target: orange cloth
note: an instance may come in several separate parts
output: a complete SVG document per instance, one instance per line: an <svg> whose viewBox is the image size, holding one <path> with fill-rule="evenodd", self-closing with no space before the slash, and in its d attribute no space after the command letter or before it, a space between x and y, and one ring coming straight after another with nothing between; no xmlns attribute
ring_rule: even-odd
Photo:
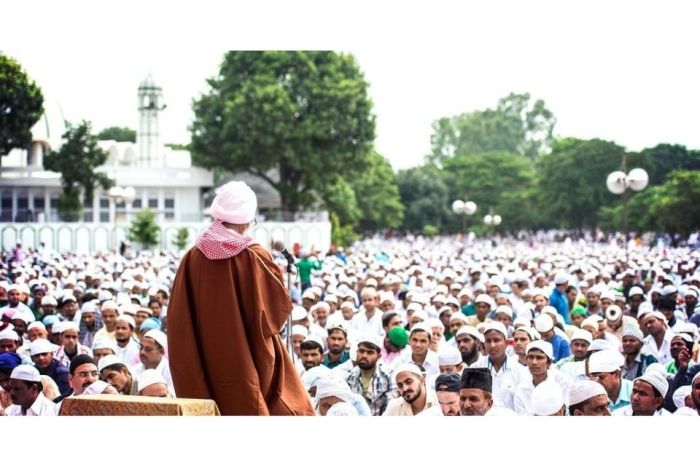
<svg viewBox="0 0 700 466"><path fill-rule="evenodd" d="M116 395L101 395L84 395L67 397L62 401L59 416L146 416L150 415L161 416L215 416L220 415L214 400L196 400L190 399Z"/></svg>
<svg viewBox="0 0 700 466"><path fill-rule="evenodd" d="M254 243L228 259L210 260L195 246L183 258L175 278L168 310L168 339L171 373L177 397L214 399L223 415L314 415L314 411L292 361L278 335L293 306L283 283L281 273L266 250Z"/></svg>

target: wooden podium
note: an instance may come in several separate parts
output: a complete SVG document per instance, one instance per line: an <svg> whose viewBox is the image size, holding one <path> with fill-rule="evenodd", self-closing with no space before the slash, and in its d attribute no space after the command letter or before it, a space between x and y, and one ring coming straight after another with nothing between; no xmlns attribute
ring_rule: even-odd
<svg viewBox="0 0 700 466"><path fill-rule="evenodd" d="M174 398L164 398L124 395L81 395L63 399L59 416L220 416L219 408L213 400Z"/></svg>

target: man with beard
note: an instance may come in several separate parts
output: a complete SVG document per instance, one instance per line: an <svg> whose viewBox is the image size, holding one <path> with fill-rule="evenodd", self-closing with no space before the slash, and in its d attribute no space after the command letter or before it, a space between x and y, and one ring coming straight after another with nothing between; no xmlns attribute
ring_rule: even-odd
<svg viewBox="0 0 700 466"><path fill-rule="evenodd" d="M610 400L610 407L611 411L628 406L630 404L632 392L632 383L628 380L621 378L621 367L624 362L622 355L616 350L610 349L594 352L589 358L588 363L588 374L590 379L604 386Z"/></svg>
<svg viewBox="0 0 700 466"><path fill-rule="evenodd" d="M58 306L59 318L62 321L69 321L73 322L80 323L80 313L78 313L78 306L77 301L75 297L71 291L67 291L61 298L58 302Z"/></svg>
<svg viewBox="0 0 700 466"><path fill-rule="evenodd" d="M143 336L139 353L140 363L129 368L133 376L138 379L144 371L152 369L159 373L165 381L170 392L174 393L174 388L169 367L169 362L165 355L167 344L167 335L161 331L156 329L151 329Z"/></svg>
<svg viewBox="0 0 700 466"><path fill-rule="evenodd" d="M439 404L436 393L426 387L425 380L422 370L414 363L408 362L398 366L394 372L394 379L401 397L390 400L383 416L414 416L428 409L439 406Z"/></svg>
<svg viewBox="0 0 700 466"><path fill-rule="evenodd" d="M441 411L444 416L460 416L460 401L461 379L461 374L452 372L452 373L441 374L436 380L435 384L436 392Z"/></svg>
<svg viewBox="0 0 700 466"><path fill-rule="evenodd" d="M314 335L310 335L302 342L300 347L301 351L301 358L304 371L307 371L312 368L322 364L323 358L323 347L322 343L318 337ZM303 373L299 375L303 375Z"/></svg>
<svg viewBox="0 0 700 466"><path fill-rule="evenodd" d="M654 356L643 352L643 343L644 337L641 330L635 326L627 326L623 328L622 339L622 347L625 357L625 361L622 367L622 377L627 380L632 381L644 374L648 366L659 361Z"/></svg>
<svg viewBox="0 0 700 466"><path fill-rule="evenodd" d="M492 408L494 401L492 395L492 376L490 371L486 368L468 368L464 370L461 381L460 398L460 412L461 416L484 416Z"/></svg>
<svg viewBox="0 0 700 466"><path fill-rule="evenodd" d="M652 355L662 364L666 364L673 359L670 353L670 345L673 334L667 327L665 315L659 311L652 311L644 316L642 323L647 329L648 334L644 339L644 351Z"/></svg>
<svg viewBox="0 0 700 466"><path fill-rule="evenodd" d="M685 298L685 312L687 316L689 322L693 323L700 328L700 307L697 306L699 292L695 287L691 287L686 291Z"/></svg>
<svg viewBox="0 0 700 466"><path fill-rule="evenodd" d="M139 354L140 346L132 337L135 326L134 318L129 315L125 314L118 316L115 325L115 337L117 344L117 355L125 365L130 366L139 362Z"/></svg>
<svg viewBox="0 0 700 466"><path fill-rule="evenodd" d="M9 390L10 396L13 403L6 410L7 416L55 416L57 413L55 404L46 398L43 394L43 385L41 381L41 376L36 368L25 364L14 367L10 377Z"/></svg>
<svg viewBox="0 0 700 466"><path fill-rule="evenodd" d="M671 415L668 411L663 408L664 400L669 388L669 384L665 376L655 370L651 370L634 380L634 382L631 400L631 404L613 412L613 415L628 416L650 416Z"/></svg>
<svg viewBox="0 0 700 466"><path fill-rule="evenodd" d="M79 326L80 332L80 343L85 346L92 347L97 332L103 325L102 319L97 310L97 305L93 302L86 302L81 308L81 321Z"/></svg>
<svg viewBox="0 0 700 466"><path fill-rule="evenodd" d="M6 317L11 319L14 314L21 311L28 312L33 315L32 310L25 304L21 300L21 293L18 284L13 284L7 287L7 298L8 302L6 306L0 308L0 317Z"/></svg>
<svg viewBox="0 0 700 466"><path fill-rule="evenodd" d="M692 337L686 333L677 333L671 338L670 353L673 359L673 360L666 364L666 372L670 375L674 375L678 372L680 351L681 352L684 348L687 352L692 354L694 343ZM692 360L690 364L692 366Z"/></svg>
<svg viewBox="0 0 700 466"><path fill-rule="evenodd" d="M484 342L484 336L476 328L469 326L462 326L457 332L455 339L457 346L462 358L465 367L471 367L485 358L480 351L481 346Z"/></svg>
<svg viewBox="0 0 700 466"><path fill-rule="evenodd" d="M700 415L700 372L698 372L692 380L691 387L691 397L693 404L699 415Z"/></svg>
<svg viewBox="0 0 700 466"><path fill-rule="evenodd" d="M62 396L70 392L70 386L68 382L69 368L62 364L57 360L53 358L54 345L46 339L37 339L30 344L30 352L31 358L35 365L41 375L46 375L53 379L56 383Z"/></svg>
<svg viewBox="0 0 700 466"><path fill-rule="evenodd" d="M126 365L124 365L118 357L114 355L108 355L99 360L98 367L100 374L100 378L114 387L120 394L129 395L136 395L138 391L137 379L133 377Z"/></svg>
<svg viewBox="0 0 700 466"><path fill-rule="evenodd" d="M92 356L92 350L78 343L79 327L77 323L73 322L59 322L54 326L60 326L60 339L61 345L55 353L54 356L60 363L66 366L70 366L72 360L78 355L83 355Z"/></svg>
<svg viewBox="0 0 700 466"><path fill-rule="evenodd" d="M99 379L99 374L96 363L89 355L81 354L73 358L70 362L68 380L71 390L69 393L62 395L54 400L55 403L59 403L68 396L74 396L81 395L86 388ZM60 410L60 406L56 410Z"/></svg>
<svg viewBox="0 0 700 466"><path fill-rule="evenodd" d="M341 324L336 324L329 328L327 340L328 351L321 363L330 369L332 369L349 360L350 358L349 352L346 348L348 340L347 339L347 329Z"/></svg>
<svg viewBox="0 0 700 466"><path fill-rule="evenodd" d="M387 407L390 400L396 397L397 388L394 379L381 361L381 336L366 334L358 338L357 357L357 365L350 372L347 378L347 383L353 392L362 396L367 403L373 416L379 416L383 414Z"/></svg>
<svg viewBox="0 0 700 466"><path fill-rule="evenodd" d="M571 345L572 355L559 361L555 367L575 380L579 378L585 378L585 361L588 349L593 340L591 333L582 329L577 329L572 333L571 340Z"/></svg>
<svg viewBox="0 0 700 466"><path fill-rule="evenodd" d="M468 325L476 326L480 323L488 323L492 320L488 317L491 311L496 308L495 302L492 297L486 294L480 294L475 300L475 306L476 314L472 316L468 317Z"/></svg>
<svg viewBox="0 0 700 466"><path fill-rule="evenodd" d="M637 319L639 307L645 299L643 289L637 286L635 286L630 289L628 299L629 307L627 315L628 315Z"/></svg>

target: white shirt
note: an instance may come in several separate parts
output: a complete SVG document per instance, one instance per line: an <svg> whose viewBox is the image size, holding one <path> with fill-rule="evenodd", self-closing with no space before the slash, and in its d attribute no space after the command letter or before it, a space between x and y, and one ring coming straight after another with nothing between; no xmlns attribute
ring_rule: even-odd
<svg viewBox="0 0 700 466"><path fill-rule="evenodd" d="M119 346L119 344L116 345L116 356L128 367L129 367L140 361L139 354L140 349L138 344L130 337L128 344L123 348Z"/></svg>
<svg viewBox="0 0 700 466"><path fill-rule="evenodd" d="M429 349L428 348L424 363L420 365L426 370L426 376L436 375L434 376L440 375L439 360L437 353ZM401 353L392 362L389 367L389 371L392 372L401 364L414 362L412 356L412 350L409 345L401 351Z"/></svg>
<svg viewBox="0 0 700 466"><path fill-rule="evenodd" d="M368 334L375 334L382 337L384 333L382 323L383 312L377 308L376 308L372 317L368 319L366 315L366 311L364 309L354 316L351 322L351 329L356 332L357 335Z"/></svg>
<svg viewBox="0 0 700 466"><path fill-rule="evenodd" d="M6 410L6 414L9 416L57 416L57 408L56 404L46 398L43 393L39 393L35 401L26 412L25 414L22 414L22 408L18 405L10 405Z"/></svg>
<svg viewBox="0 0 700 466"><path fill-rule="evenodd" d="M642 349L642 353L651 354L656 358L658 362L664 365L673 360L670 351L671 341L674 334L667 329L664 335L661 347L658 347L654 339L653 335L648 335L643 339L644 345Z"/></svg>
<svg viewBox="0 0 700 466"><path fill-rule="evenodd" d="M514 411L519 415L529 415L533 414L531 400L532 393L535 388L531 374L529 378L521 382L516 388L513 401ZM568 400L568 391L571 384L571 380L568 375L562 373L556 369L550 369L546 380L555 382L561 388L564 400Z"/></svg>
<svg viewBox="0 0 700 466"><path fill-rule="evenodd" d="M631 404L624 407L616 409L612 413L612 415L617 416L633 416L632 406ZM662 408L654 412L653 416L667 416L672 415L670 412Z"/></svg>
<svg viewBox="0 0 700 466"><path fill-rule="evenodd" d="M389 400L387 407L382 416L414 416L411 406L403 397L400 396ZM426 398L426 404L424 408L419 414L431 408L436 407L440 409L437 397L436 392L428 389L424 385L423 389L427 391Z"/></svg>
<svg viewBox="0 0 700 466"><path fill-rule="evenodd" d="M530 375L528 369L520 364L517 357L507 357L500 371L496 372L495 368L493 367L489 358L485 357L470 367L485 367L491 369L492 379L492 391L495 407L505 407L512 410L514 408L513 399L517 385L526 379Z"/></svg>
<svg viewBox="0 0 700 466"><path fill-rule="evenodd" d="M65 346L59 346L54 352L54 359L57 359L62 364L68 367L70 367L71 360L68 356L65 351ZM76 355L87 355L91 357L94 355L91 349L78 343Z"/></svg>

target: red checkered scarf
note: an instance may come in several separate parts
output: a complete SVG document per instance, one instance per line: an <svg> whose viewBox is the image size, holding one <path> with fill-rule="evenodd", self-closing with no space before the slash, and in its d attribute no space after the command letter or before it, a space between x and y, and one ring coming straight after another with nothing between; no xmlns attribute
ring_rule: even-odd
<svg viewBox="0 0 700 466"><path fill-rule="evenodd" d="M238 254L249 246L257 243L253 238L239 234L226 228L221 221L215 219L212 223L199 237L196 242L196 247L210 260L228 259Z"/></svg>

